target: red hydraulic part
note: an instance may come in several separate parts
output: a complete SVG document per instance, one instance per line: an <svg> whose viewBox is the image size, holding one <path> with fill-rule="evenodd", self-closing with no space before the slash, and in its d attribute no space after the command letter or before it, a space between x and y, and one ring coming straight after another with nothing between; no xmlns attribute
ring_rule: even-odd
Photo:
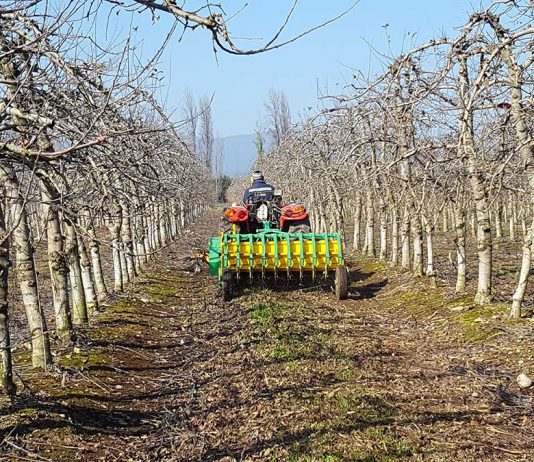
<svg viewBox="0 0 534 462"><path fill-rule="evenodd" d="M305 220L308 216L308 212L302 204L291 204L283 207L282 210L282 214L280 220L280 228L281 230L285 229L284 226L287 222L292 222L301 220Z"/></svg>
<svg viewBox="0 0 534 462"><path fill-rule="evenodd" d="M233 206L228 208L224 211L224 215L228 218L230 222L237 223L244 222L248 221L248 211L245 207L241 206Z"/></svg>

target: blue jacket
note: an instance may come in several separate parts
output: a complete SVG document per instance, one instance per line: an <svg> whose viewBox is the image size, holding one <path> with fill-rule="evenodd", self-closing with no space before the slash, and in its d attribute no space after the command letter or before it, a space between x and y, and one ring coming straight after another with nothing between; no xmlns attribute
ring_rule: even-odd
<svg viewBox="0 0 534 462"><path fill-rule="evenodd" d="M255 180L245 191L243 198L243 203L247 204L251 199L254 201L260 199L269 201L273 199L274 195L274 187L270 184L266 183L265 180Z"/></svg>

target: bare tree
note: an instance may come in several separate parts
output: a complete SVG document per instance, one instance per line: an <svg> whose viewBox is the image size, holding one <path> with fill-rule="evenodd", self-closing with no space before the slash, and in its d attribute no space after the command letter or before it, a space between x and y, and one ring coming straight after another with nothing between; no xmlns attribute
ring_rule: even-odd
<svg viewBox="0 0 534 462"><path fill-rule="evenodd" d="M197 152L197 132L199 113L195 99L190 89L187 89L184 95L184 100L182 110L185 128L185 137L192 152Z"/></svg>
<svg viewBox="0 0 534 462"><path fill-rule="evenodd" d="M199 150L204 163L209 172L213 173L214 154L215 142L213 121L212 112L212 100L206 96L201 98L198 105L199 111Z"/></svg>
<svg viewBox="0 0 534 462"><path fill-rule="evenodd" d="M181 137L163 109L152 96L154 92L143 75L150 71L150 64L132 75L129 60L134 58L127 41L121 55L115 47L96 46L87 35L76 35L80 28L72 26L91 17L95 11L83 2L64 2L53 17L38 2L26 2L12 1L0 10L0 294L0 384L8 394L14 392L11 370L11 347L7 302L15 288L6 284L9 266L13 266L29 333L16 332L16 337L31 339L33 367L47 368L52 360L50 340L70 341L76 334L76 326L90 322L90 315L107 295L101 253L113 249L115 288L121 291L157 252L176 238L181 229L196 218L217 196L210 186L211 172ZM35 260L41 260L49 269L49 277L36 272ZM110 240L102 230L106 225L113 231ZM44 251L38 249L37 242L44 237ZM56 335L49 336L48 324ZM46 277L50 285L41 283Z"/></svg>
<svg viewBox="0 0 534 462"><path fill-rule="evenodd" d="M214 178L215 182L215 187L217 198L221 197L224 179L223 173L224 153L224 141L218 133L214 141L213 160L214 160L213 171Z"/></svg>
<svg viewBox="0 0 534 462"><path fill-rule="evenodd" d="M288 100L284 92L280 90L270 89L265 103L265 107L267 122L267 129L276 147L280 145L284 136L291 130L291 118Z"/></svg>
<svg viewBox="0 0 534 462"><path fill-rule="evenodd" d="M438 269L434 260L434 232L441 222L443 231L453 230L450 247L457 257L449 259L456 267L456 293L469 292L466 251L471 241L476 243L478 270L474 300L483 306L491 302L493 291L493 232L499 240L504 238L503 221L509 224L508 240L514 241L520 233L523 237L523 256L511 312L512 316L519 318L532 266L534 196L533 143L529 124L531 120L534 61L528 51L534 34L531 22L534 12L531 2L496 2L483 11L472 14L456 38L441 37L421 45L401 56L392 58L387 72L369 81L359 77L350 87L349 94L323 97L323 109L289 132L268 156L258 161L258 165L293 198L309 204L313 226L319 231L339 229L339 209L355 221L354 248L360 248L360 231L365 228L364 253L376 254L376 228L379 223L379 256L413 271L416 276L426 275L436 285ZM283 166L293 166L290 181ZM392 244L389 255L385 246L389 238ZM515 27L507 29L512 20Z"/></svg>

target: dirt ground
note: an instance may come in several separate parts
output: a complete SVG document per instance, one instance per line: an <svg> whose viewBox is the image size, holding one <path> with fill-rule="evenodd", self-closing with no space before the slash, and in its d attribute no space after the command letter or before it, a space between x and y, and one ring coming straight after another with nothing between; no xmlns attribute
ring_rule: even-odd
<svg viewBox="0 0 534 462"><path fill-rule="evenodd" d="M115 297L81 334L77 347L58 352L56 372L43 376L30 370L27 352L16 355L20 395L15 403L0 402L0 459L14 461L331 461L528 461L534 457L534 389L520 390L514 379L522 371L534 376L534 320L529 318L514 322L507 319L505 306L475 307L470 297L455 298L445 289L433 289L425 282L377 263L354 257L350 260L352 285L349 300L338 302L328 289L243 288L234 302L222 303L213 280L206 272L196 273L184 269L183 258L191 253L192 232L166 251L143 276L139 277L125 296ZM216 212L210 212L195 225L195 241L216 232Z"/></svg>

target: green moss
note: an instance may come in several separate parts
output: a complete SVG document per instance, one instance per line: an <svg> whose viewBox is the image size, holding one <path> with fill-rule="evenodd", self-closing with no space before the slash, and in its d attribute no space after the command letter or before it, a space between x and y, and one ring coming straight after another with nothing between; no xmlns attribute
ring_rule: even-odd
<svg viewBox="0 0 534 462"><path fill-rule="evenodd" d="M495 317L500 318L506 314L508 308L501 305L492 305L488 306L476 306L469 310L455 314L452 319L458 329L458 338L469 343L483 343L491 339L500 334L503 331L495 325Z"/></svg>
<svg viewBox="0 0 534 462"><path fill-rule="evenodd" d="M109 356L99 351L93 352L82 352L78 354L73 353L66 356L63 356L60 360L60 364L65 367L86 367L109 364L110 360Z"/></svg>
<svg viewBox="0 0 534 462"><path fill-rule="evenodd" d="M508 310L507 306L500 305L476 306L473 295L460 295L451 299L447 297L444 289L439 288L435 289L430 288L425 285L420 287L413 284L410 289L395 295L395 299L391 303L396 310L409 311L411 315L424 319L432 317L438 317L449 320L452 331L446 330L458 339L470 343L483 343L490 340L500 334L501 330L497 325L507 321L503 320Z"/></svg>
<svg viewBox="0 0 534 462"><path fill-rule="evenodd" d="M19 415L32 416L36 415L38 412L35 408L31 408L29 407L27 408L21 409L17 411Z"/></svg>
<svg viewBox="0 0 534 462"><path fill-rule="evenodd" d="M159 283L155 284L152 284L144 288L143 292L147 294L152 296L169 297L177 297L184 296L185 292L174 284L164 283Z"/></svg>
<svg viewBox="0 0 534 462"><path fill-rule="evenodd" d="M117 314L121 314L120 318L122 319L125 315L138 316L138 314L136 310L138 301L137 303L135 300L129 299L121 299L118 303L113 306L109 308L103 313L99 313L96 319L100 321L105 320L113 320L118 319Z"/></svg>
<svg viewBox="0 0 534 462"><path fill-rule="evenodd" d="M362 259L358 260L356 265L357 269L363 273L373 273L387 270L389 267L388 263L375 260L371 259Z"/></svg>
<svg viewBox="0 0 534 462"><path fill-rule="evenodd" d="M15 364L23 364L28 365L32 363L32 355L31 351L22 351L13 355L13 360Z"/></svg>
<svg viewBox="0 0 534 462"><path fill-rule="evenodd" d="M488 306L478 306L468 311L462 312L457 314L452 318L461 326L472 326L477 323L490 319L492 316L505 314L507 309L500 305L492 305Z"/></svg>
<svg viewBox="0 0 534 462"><path fill-rule="evenodd" d="M27 408L22 408L4 416L0 420L0 431L10 431L13 427L25 425L30 425L34 422L39 418L39 413L37 409L30 407L25 407Z"/></svg>
<svg viewBox="0 0 534 462"><path fill-rule="evenodd" d="M463 295L457 295L453 298L449 300L448 299L447 305L449 308L457 306L470 307L474 305L475 304L474 300L474 296L465 294Z"/></svg>
<svg viewBox="0 0 534 462"><path fill-rule="evenodd" d="M336 399L337 404L341 410L345 412L352 411L353 409L358 407L357 404L356 400L353 399L342 395L337 395L335 399Z"/></svg>

